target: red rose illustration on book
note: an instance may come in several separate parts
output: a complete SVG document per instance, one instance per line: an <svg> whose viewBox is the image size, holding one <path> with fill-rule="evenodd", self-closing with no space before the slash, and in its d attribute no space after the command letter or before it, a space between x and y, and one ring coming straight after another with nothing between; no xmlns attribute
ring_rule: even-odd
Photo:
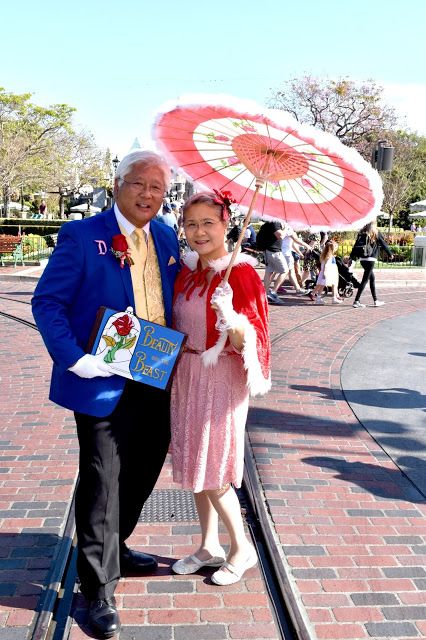
<svg viewBox="0 0 426 640"><path fill-rule="evenodd" d="M116 354L119 349L130 349L135 343L136 339L136 335L131 335L131 331L134 326L133 320L129 315L125 314L116 319L112 324L115 327L117 339L108 335L104 335L102 336L106 344L110 349L103 358L106 363L111 364L115 359Z"/></svg>

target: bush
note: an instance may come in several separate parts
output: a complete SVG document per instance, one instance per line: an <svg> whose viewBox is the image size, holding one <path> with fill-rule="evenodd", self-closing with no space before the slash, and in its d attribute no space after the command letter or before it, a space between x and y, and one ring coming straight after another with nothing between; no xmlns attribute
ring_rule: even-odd
<svg viewBox="0 0 426 640"><path fill-rule="evenodd" d="M401 231L397 233L392 232L392 233L387 232L383 233L385 239L388 244L393 245L398 245L403 247L406 246L412 246L414 242L414 236L413 232L409 231Z"/></svg>
<svg viewBox="0 0 426 640"><path fill-rule="evenodd" d="M394 256L393 261L395 263L406 262L410 262L412 258L412 246L396 245L390 244L390 248ZM387 259L386 255L382 256L379 257Z"/></svg>
<svg viewBox="0 0 426 640"><path fill-rule="evenodd" d="M42 236L58 232L61 226L67 222L66 220L36 220L26 219L18 220L15 218L4 218L0 220L0 233L8 233L17 236L20 228L22 233L23 231L27 234L31 233Z"/></svg>
<svg viewBox="0 0 426 640"><path fill-rule="evenodd" d="M33 234L26 234L23 238L23 244L24 254L44 250L48 246L45 238L39 235Z"/></svg>

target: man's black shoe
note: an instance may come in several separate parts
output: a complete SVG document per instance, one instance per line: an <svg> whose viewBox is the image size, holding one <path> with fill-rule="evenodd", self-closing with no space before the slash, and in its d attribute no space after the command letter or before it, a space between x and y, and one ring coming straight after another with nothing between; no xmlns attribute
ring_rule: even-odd
<svg viewBox="0 0 426 640"><path fill-rule="evenodd" d="M111 597L91 601L89 606L88 625L93 633L101 640L111 638L120 631L120 620L116 608L115 599Z"/></svg>
<svg viewBox="0 0 426 640"><path fill-rule="evenodd" d="M120 562L121 574L132 574L149 573L156 570L158 566L157 561L152 556L125 548L120 555Z"/></svg>

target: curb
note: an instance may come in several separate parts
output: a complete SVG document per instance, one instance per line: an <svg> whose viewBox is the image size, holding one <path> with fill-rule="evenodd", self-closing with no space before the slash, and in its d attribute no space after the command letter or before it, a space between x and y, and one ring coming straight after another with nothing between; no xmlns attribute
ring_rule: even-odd
<svg viewBox="0 0 426 640"><path fill-rule="evenodd" d="M3 274L5 275L0 275L0 282L5 281L14 281L23 282L27 281L34 282L38 282L40 276L19 275L19 274L15 275L11 274Z"/></svg>

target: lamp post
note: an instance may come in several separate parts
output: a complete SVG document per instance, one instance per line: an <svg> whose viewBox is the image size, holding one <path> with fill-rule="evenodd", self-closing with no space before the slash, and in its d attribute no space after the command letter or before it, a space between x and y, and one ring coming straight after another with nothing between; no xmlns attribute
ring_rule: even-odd
<svg viewBox="0 0 426 640"><path fill-rule="evenodd" d="M391 171L393 167L394 147L385 140L381 140L377 142L377 146L373 149L371 162L373 167L377 169L377 171Z"/></svg>
<svg viewBox="0 0 426 640"><path fill-rule="evenodd" d="M377 169L377 171L391 171L393 167L394 148L389 142L385 140L381 140L377 142L377 146L373 149L371 163L373 167ZM393 221L393 215L391 212L389 215L389 231L390 233Z"/></svg>
<svg viewBox="0 0 426 640"><path fill-rule="evenodd" d="M64 215L64 208L65 210L64 203L65 198L67 195L67 188L62 186L60 186L58 192L59 190L59 218L63 219Z"/></svg>
<svg viewBox="0 0 426 640"><path fill-rule="evenodd" d="M113 172L111 177L112 187L110 191L109 189L108 196L108 201L107 203L108 207L112 207L114 204L114 183L117 169L120 162L120 161L117 155L116 155L114 159L112 160Z"/></svg>

